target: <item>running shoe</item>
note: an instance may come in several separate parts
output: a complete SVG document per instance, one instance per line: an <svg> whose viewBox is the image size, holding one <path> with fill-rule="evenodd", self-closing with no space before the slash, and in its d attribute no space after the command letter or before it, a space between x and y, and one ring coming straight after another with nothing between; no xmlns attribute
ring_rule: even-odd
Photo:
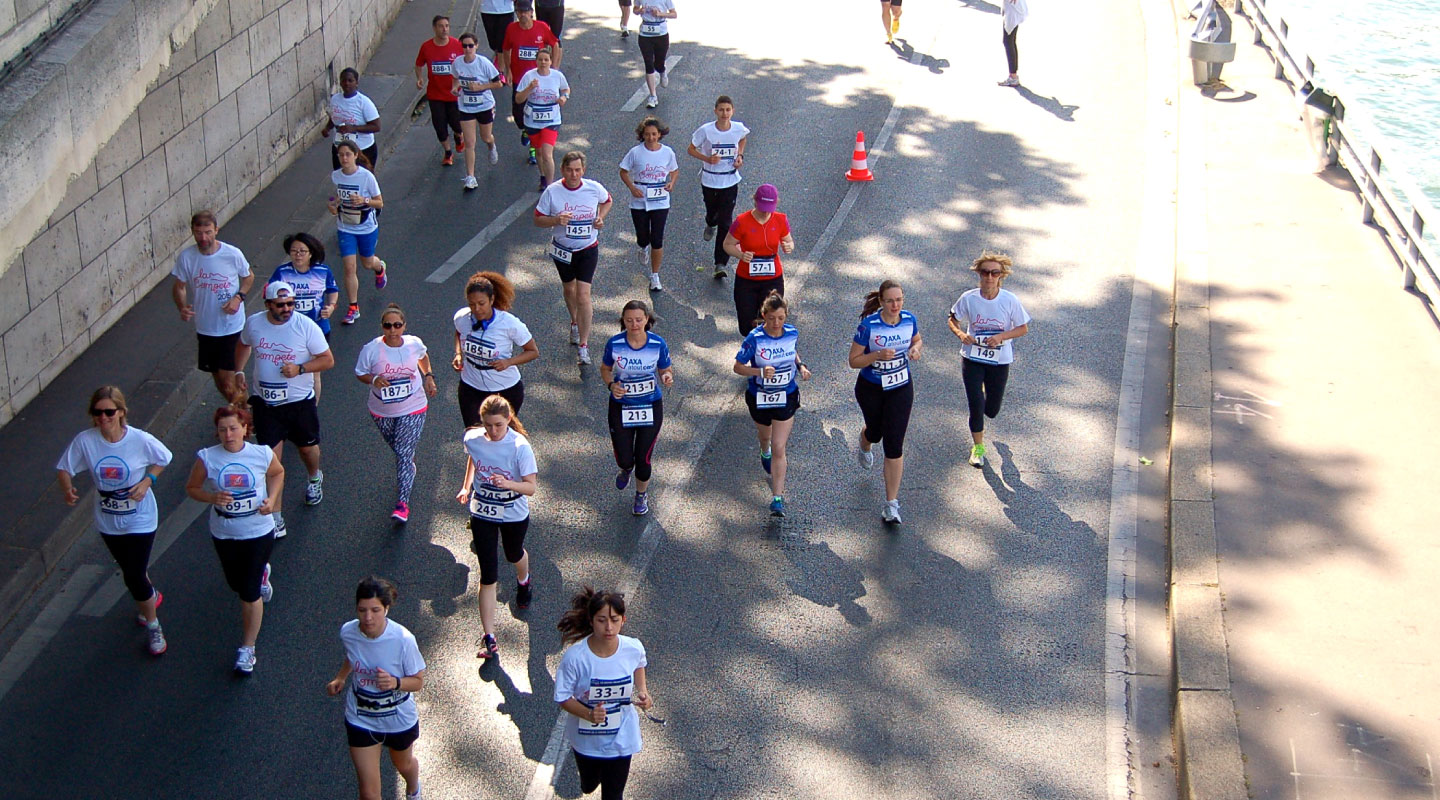
<svg viewBox="0 0 1440 800"><path fill-rule="evenodd" d="M269 603L273 597L273 587L270 581L271 573L271 565L267 562L262 573L262 577L260 589L261 598L263 602Z"/></svg>
<svg viewBox="0 0 1440 800"><path fill-rule="evenodd" d="M668 88L670 82L669 75L668 71L663 71L661 75L659 83L662 88Z"/></svg>
<svg viewBox="0 0 1440 800"><path fill-rule="evenodd" d="M630 485L632 473L632 469L623 469L618 471L615 479L615 483L617 490L622 491Z"/></svg>
<svg viewBox="0 0 1440 800"><path fill-rule="evenodd" d="M281 513L277 511L272 514L272 518L274 525L274 539L284 538L287 533L286 525L283 517Z"/></svg>
<svg viewBox="0 0 1440 800"><path fill-rule="evenodd" d="M900 27L900 19L897 17L892 17L890 29L892 36L898 34Z"/></svg>
<svg viewBox="0 0 1440 800"><path fill-rule="evenodd" d="M632 514L636 516L643 516L649 513L648 492L641 492L637 491L635 497L632 509Z"/></svg>
<svg viewBox="0 0 1440 800"><path fill-rule="evenodd" d="M154 595L156 600L155 604L157 611L163 602L164 596L158 589L154 589ZM147 627L149 623L143 615L137 615L136 620L138 626Z"/></svg>
<svg viewBox="0 0 1440 800"><path fill-rule="evenodd" d="M478 189L478 180L472 175L467 175L462 182L464 189L469 190Z"/></svg>
<svg viewBox="0 0 1440 800"><path fill-rule="evenodd" d="M893 34L887 31L886 37L886 44L891 46L894 42Z"/></svg>
<svg viewBox="0 0 1440 800"><path fill-rule="evenodd" d="M650 262L649 255L650 250L648 246L644 247L638 247L636 251L638 264L642 267L648 267Z"/></svg>
<svg viewBox="0 0 1440 800"><path fill-rule="evenodd" d="M717 233L717 226L707 225L704 230L703 237L704 241L712 241Z"/></svg>
<svg viewBox="0 0 1440 800"><path fill-rule="evenodd" d="M1020 82L1017 77L1008 76L1003 80L996 84L1003 87L1016 87L1020 86Z"/></svg>
<svg viewBox="0 0 1440 800"><path fill-rule="evenodd" d="M310 478L307 484L305 501L306 505L312 506L320 504L323 499L323 472L317 472L316 476Z"/></svg>
<svg viewBox="0 0 1440 800"><path fill-rule="evenodd" d="M536 149L533 146L528 148L528 152L527 163L530 165L538 165Z"/></svg>
<svg viewBox="0 0 1440 800"><path fill-rule="evenodd" d="M530 143L530 138L528 132L522 131L520 135L521 142L522 146L528 147Z"/></svg>
<svg viewBox="0 0 1440 800"><path fill-rule="evenodd" d="M499 163L498 147L492 143L488 149L488 157L489 163L493 165Z"/></svg>
<svg viewBox="0 0 1440 800"><path fill-rule="evenodd" d="M380 260L381 270L375 275L375 287L377 290L384 289L388 283L388 278L386 272L387 263L383 260Z"/></svg>
<svg viewBox="0 0 1440 800"><path fill-rule="evenodd" d="M887 501L885 505L882 509L882 520L888 524L897 524L901 523L901 519L898 500L896 501Z"/></svg>
<svg viewBox="0 0 1440 800"><path fill-rule="evenodd" d="M254 646L243 646L238 648L234 668L235 672L244 675L249 675L253 672L257 660Z"/></svg>
<svg viewBox="0 0 1440 800"><path fill-rule="evenodd" d="M463 136L455 137L455 147L454 149L456 153L463 153L466 148L465 140Z"/></svg>
<svg viewBox="0 0 1440 800"><path fill-rule="evenodd" d="M498 645L494 634L485 634L482 638L479 650L475 657L486 660L498 657Z"/></svg>
<svg viewBox="0 0 1440 800"><path fill-rule="evenodd" d="M716 265L713 277L718 280L722 280L728 276L728 273L724 265Z"/></svg>
<svg viewBox="0 0 1440 800"><path fill-rule="evenodd" d="M629 37L629 32L627 28L621 28L620 35L622 39Z"/></svg>
<svg viewBox="0 0 1440 800"><path fill-rule="evenodd" d="M450 166L454 164L452 151L446 150L442 158L441 165L444 166Z"/></svg>
<svg viewBox="0 0 1440 800"><path fill-rule="evenodd" d="M152 656L159 656L164 654L168 648L168 644L158 621L152 626L147 625L148 647L149 651Z"/></svg>
<svg viewBox="0 0 1440 800"><path fill-rule="evenodd" d="M650 291L657 292L662 291L663 287L658 273L650 273Z"/></svg>
<svg viewBox="0 0 1440 800"><path fill-rule="evenodd" d="M578 352L577 361L579 365L590 365L592 364L587 345L582 343L578 348Z"/></svg>
<svg viewBox="0 0 1440 800"><path fill-rule="evenodd" d="M547 187L549 182L543 175L539 177L538 187L538 191L543 193Z"/></svg>
<svg viewBox="0 0 1440 800"><path fill-rule="evenodd" d="M393 520L403 523L408 523L409 511L408 504L404 502L397 502L391 516Z"/></svg>
<svg viewBox="0 0 1440 800"><path fill-rule="evenodd" d="M656 108L658 105L658 96L654 94L649 95L645 104L647 108Z"/></svg>
<svg viewBox="0 0 1440 800"><path fill-rule="evenodd" d="M774 496L770 504L769 508L771 516L776 517L784 517L784 501L782 497Z"/></svg>
<svg viewBox="0 0 1440 800"><path fill-rule="evenodd" d="M358 304L350 304L343 320L343 324L348 325L354 324L361 316Z"/></svg>
<svg viewBox="0 0 1440 800"><path fill-rule="evenodd" d="M977 468L981 468L985 465L986 447L983 443L977 443L973 445L968 461L971 466Z"/></svg>
<svg viewBox="0 0 1440 800"><path fill-rule="evenodd" d="M515 596L517 609L526 609L531 605L532 595L532 582L528 581L523 584L517 583L516 595Z"/></svg>
<svg viewBox="0 0 1440 800"><path fill-rule="evenodd" d="M570 326L570 339L569 343L572 345L577 345L580 343L578 325L572 323Z"/></svg>
<svg viewBox="0 0 1440 800"><path fill-rule="evenodd" d="M772 450L761 451L760 458L762 467L767 474L771 474L772 470Z"/></svg>
<svg viewBox="0 0 1440 800"><path fill-rule="evenodd" d="M873 450L865 450L857 447L857 459L861 467L868 470L872 468L874 463L874 457Z"/></svg>
<svg viewBox="0 0 1440 800"><path fill-rule="evenodd" d="M416 787L413 793L407 792L405 796L406 800L422 800L421 787L417 777Z"/></svg>

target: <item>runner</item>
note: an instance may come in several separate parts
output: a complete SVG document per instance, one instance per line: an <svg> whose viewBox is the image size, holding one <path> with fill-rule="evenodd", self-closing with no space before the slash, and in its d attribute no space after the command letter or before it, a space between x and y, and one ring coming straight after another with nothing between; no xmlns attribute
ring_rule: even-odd
<svg viewBox="0 0 1440 800"><path fill-rule="evenodd" d="M436 396L437 388L426 346L419 337L406 334L406 318L403 310L392 302L381 314L382 335L368 342L361 350L355 369L356 378L371 387L367 406L382 437L395 453L397 474L397 500L391 518L402 523L408 522L410 497L416 472L414 456L424 427L429 398Z"/></svg>
<svg viewBox="0 0 1440 800"><path fill-rule="evenodd" d="M895 36L899 31L903 0L881 0L881 17L886 37L886 44L892 44Z"/></svg>
<svg viewBox="0 0 1440 800"><path fill-rule="evenodd" d="M706 209L706 225L703 236L705 241L715 240L714 253L714 278L724 279L730 257L723 246L733 219L739 184L742 179L738 171L742 165L750 131L744 123L733 120L734 104L728 95L720 95L714 104L715 122L703 125L694 132L687 153L702 162L701 176L702 194Z"/></svg>
<svg viewBox="0 0 1440 800"><path fill-rule="evenodd" d="M586 160L582 152L572 151L563 156L561 168L563 180L547 187L537 204L534 221L537 227L555 228L549 253L558 271L570 320L570 343L578 346L578 364L591 365L588 342L592 318L591 286L598 262L598 236L613 205L611 196L599 182L584 177Z"/></svg>
<svg viewBox="0 0 1440 800"><path fill-rule="evenodd" d="M986 455L984 440L984 417L994 419L1000 411L1014 349L1010 342L1027 334L1030 317L1014 294L1002 288L1003 280L1012 273L1013 262L1008 255L985 250L972 264L971 269L979 277L979 287L964 292L952 307L947 323L950 329L965 345L962 360L962 374L969 411L969 426L973 441L969 462L973 467L983 468Z"/></svg>
<svg viewBox="0 0 1440 800"><path fill-rule="evenodd" d="M670 129L653 116L644 119L636 128L636 136L641 143L631 148L620 162L620 177L631 193L630 212L635 230L639 264L650 269L650 291L662 291L659 274L662 260L665 226L671 205L670 196L678 176L678 161L672 148L660 142Z"/></svg>
<svg viewBox="0 0 1440 800"><path fill-rule="evenodd" d="M743 338L753 328L763 299L775 290L783 296L785 289L780 253L792 253L795 246L786 214L777 212L778 190L772 184L763 184L754 192L755 208L736 217L723 241L724 251L739 259L733 293L739 332ZM717 277L723 277L723 273L717 269Z"/></svg>
<svg viewBox="0 0 1440 800"><path fill-rule="evenodd" d="M481 425L480 406L491 393L503 396L517 414L523 405L525 393L523 379L517 366L539 358L538 347L527 326L510 312L515 298L514 285L499 273L483 271L474 273L466 282L466 306L456 311L453 317L455 332L455 351L451 366L460 374L457 403L466 429Z"/></svg>
<svg viewBox="0 0 1440 800"><path fill-rule="evenodd" d="M242 645L238 648L234 670L248 676L256 665L256 644L263 617L263 604L269 602L273 594L269 560L275 538L275 524L270 514L278 508L285 475L277 454L267 447L245 441L251 424L251 413L240 407L222 406L212 416L220 444L199 450L185 488L190 498L213 506L208 528L228 586L239 596L242 606Z"/></svg>
<svg viewBox="0 0 1440 800"><path fill-rule="evenodd" d="M342 625L339 635L345 658L334 679L326 683L326 693L333 697L345 690L348 678L351 690L346 694L344 718L350 753L359 785L359 797L365 800L381 798L381 747L388 748L391 761L406 783L406 800L421 800L420 763L411 750L419 735L419 718L413 694L423 690L426 666L413 633L387 616L398 596L395 585L386 579L372 576L360 581L355 592L357 618Z"/></svg>
<svg viewBox="0 0 1440 800"><path fill-rule="evenodd" d="M551 67L551 50L543 47L536 56L536 68L524 74L517 85L516 99L525 103L524 114L525 126L532 148L537 151L540 176L539 190L543 191L554 180L554 165L553 154L562 120L561 110L570 98L570 87L564 74Z"/></svg>
<svg viewBox="0 0 1440 800"><path fill-rule="evenodd" d="M1024 0L1003 0L1002 27L1002 42L1006 55L1009 73L1006 78L997 83L1004 87L1020 87L1018 75L1018 28L1028 17L1028 3Z"/></svg>
<svg viewBox="0 0 1440 800"><path fill-rule="evenodd" d="M330 174L336 193L329 198L328 209L337 219L337 236L345 272L345 288L349 305L342 323L352 325L360 316L358 297L357 255L365 261L366 268L375 273L375 289L383 289L387 284L386 263L375 254L378 241L378 211L383 208L383 200L376 177L365 166L366 160L354 142L342 141L336 146L342 166Z"/></svg>
<svg viewBox="0 0 1440 800"><path fill-rule="evenodd" d="M415 62L416 88L425 90L433 128L443 150L442 166L453 165L453 157L448 138L453 135L456 150L463 151L465 147L456 99L452 91L451 63L463 53L459 41L449 36L450 18L444 15L436 15L432 20L433 38L425 41L420 47Z"/></svg>
<svg viewBox="0 0 1440 800"><path fill-rule="evenodd" d="M636 490L632 513L639 516L649 513L648 487L652 472L652 455L663 421L662 388L672 387L674 378L668 346L661 337L651 332L655 319L647 304L639 299L625 303L620 320L621 332L608 339L602 358L601 377L611 392L608 414L608 424L618 472L615 481L616 489L622 491L629 486L634 471Z"/></svg>
<svg viewBox="0 0 1440 800"><path fill-rule="evenodd" d="M149 654L159 656L167 651L167 643L156 613L164 597L149 580L148 565L158 523L158 508L151 490L172 458L171 452L155 437L127 424L128 410L123 392L117 386L101 386L92 393L89 406L92 427L75 436L56 464L62 497L72 507L80 500L71 478L88 471L92 474L96 490L94 521L102 539L117 564L138 611L137 623L146 628Z"/></svg>
<svg viewBox="0 0 1440 800"><path fill-rule="evenodd" d="M784 517L784 493L787 474L787 444L800 403L799 388L796 378L808 381L812 375L800 360L797 352L798 330L788 322L788 306L778 291L772 291L762 302L758 324L747 336L735 359L733 370L736 374L749 377L746 394L746 402L755 425L760 446L762 467L770 476L772 499L769 508L773 516Z"/></svg>
<svg viewBox="0 0 1440 800"><path fill-rule="evenodd" d="M330 318L338 302L339 289L329 266L324 263L325 253L323 246L316 238L303 231L286 237L283 246L291 260L276 268L267 283L286 282L295 290L295 311L308 317L318 324L328 343L331 333ZM314 389L317 405L321 395L321 377L318 373L315 377Z"/></svg>
<svg viewBox="0 0 1440 800"><path fill-rule="evenodd" d="M638 639L620 634L626 622L626 603L622 593L596 590L586 586L571 599L571 607L557 624L564 645L570 645L563 655L555 678L554 699L567 714L566 731L580 778L582 793L588 794L600 787L602 800L622 800L633 755L642 749L637 708L647 712L654 705L646 680L647 653Z"/></svg>
<svg viewBox="0 0 1440 800"><path fill-rule="evenodd" d="M358 91L359 73L354 68L346 67L340 74L341 91L332 95L329 100L327 122L322 131L322 136L330 137L332 130L338 134L332 148L332 169L339 169L341 165L338 156L338 142L347 139L354 141L369 160L373 170L378 163L378 147L374 136L382 129L378 109L369 97Z"/></svg>
<svg viewBox="0 0 1440 800"><path fill-rule="evenodd" d="M914 392L909 363L921 357L923 345L916 318L911 312L903 310L904 296L902 287L895 281L887 279L881 283L879 289L866 295L859 325L850 348L848 360L851 367L860 370L855 387L855 395L865 421L859 437L857 455L862 468L869 469L874 464L872 445L883 441L886 502L881 517L886 523L899 524L901 520L898 495L903 471L903 444L910 417Z"/></svg>
<svg viewBox="0 0 1440 800"><path fill-rule="evenodd" d="M632 0L618 0L621 15L620 30L620 34L621 38L628 38L629 34L628 25L631 13Z"/></svg>
<svg viewBox="0 0 1440 800"><path fill-rule="evenodd" d="M213 212L201 210L191 217L191 233L196 245L184 249L177 255L171 274L175 279L172 289L172 298L183 322L194 322L198 341L198 369L211 374L214 385L226 402L230 402L236 368L234 364L235 345L245 321L243 304L254 280L248 261L238 248L217 240L218 225Z"/></svg>
<svg viewBox="0 0 1440 800"><path fill-rule="evenodd" d="M535 0L535 11L538 20L548 25L557 39L563 36L565 12L564 0Z"/></svg>
<svg viewBox="0 0 1440 800"><path fill-rule="evenodd" d="M489 48L493 55L493 61L498 64L503 51L504 36L508 27L515 19L515 0L480 0L480 14L482 27L486 35ZM466 146L474 146L472 141Z"/></svg>
<svg viewBox="0 0 1440 800"><path fill-rule="evenodd" d="M520 131L522 147L528 147L528 164L537 165L536 150L532 147L524 116L524 101L517 98L518 80L529 71L536 68L536 57L541 48L554 47L552 67L558 68L564 55L558 37L545 23L536 21L533 7L525 0L521 0L516 9L516 22L510 24L506 29L501 60L498 65L502 71L505 82L511 86L512 96L511 108L513 121Z"/></svg>
<svg viewBox="0 0 1440 800"><path fill-rule="evenodd" d="M294 443L308 475L305 505L317 505L323 500L323 473L320 468L320 427L313 389L314 374L334 367L335 359L318 326L306 316L294 314L294 288L283 282L267 284L265 291L266 310L249 316L236 349L236 368L242 371L254 350L256 357L255 394L249 396L249 404L253 410L254 431L258 443L273 448L278 459L282 454L285 439ZM236 372L236 395L245 397L249 390L244 372ZM274 519L277 537L285 536L285 524L277 501Z"/></svg>
<svg viewBox="0 0 1440 800"><path fill-rule="evenodd" d="M490 395L481 406L481 424L466 431L463 442L468 458L464 479L456 499L470 509L470 529L481 572L478 600L483 632L478 658L487 659L498 657L495 629L498 572L497 543L502 543L506 560L516 566L517 580L515 600L518 609L528 608L532 598L528 553L523 546L529 523L529 499L537 489L537 468L534 454L524 429L507 400L499 395Z"/></svg>
<svg viewBox="0 0 1440 800"><path fill-rule="evenodd" d="M667 20L677 18L673 0L641 0L637 12L641 17L638 42L644 65L646 83L650 93L645 106L652 109L658 105L658 87L669 87L669 78L666 68L666 58L670 44Z"/></svg>
<svg viewBox="0 0 1440 800"><path fill-rule="evenodd" d="M493 134L493 126L495 101L491 90L497 89L503 85L500 74L491 62L475 53L479 43L474 34L467 32L458 37L466 53L452 62L453 93L459 98L459 112L466 145L465 158L466 174L462 184L467 191L478 188L475 172L477 126L480 139L487 144L490 164L498 164L498 152Z"/></svg>

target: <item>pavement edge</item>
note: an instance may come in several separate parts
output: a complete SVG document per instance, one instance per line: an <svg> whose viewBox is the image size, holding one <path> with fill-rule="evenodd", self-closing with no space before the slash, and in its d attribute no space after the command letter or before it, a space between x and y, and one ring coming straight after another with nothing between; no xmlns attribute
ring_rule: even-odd
<svg viewBox="0 0 1440 800"><path fill-rule="evenodd" d="M1176 240L1172 316L1172 351L1168 493L1169 548L1168 610L1174 702L1173 721L1181 800L1244 800L1249 796L1231 682L1218 562L1214 512L1211 415L1212 390L1205 148L1204 99L1191 80L1184 47L1176 65L1178 115L1176 195ZM1190 11L1174 0L1170 3L1178 30L1183 31Z"/></svg>

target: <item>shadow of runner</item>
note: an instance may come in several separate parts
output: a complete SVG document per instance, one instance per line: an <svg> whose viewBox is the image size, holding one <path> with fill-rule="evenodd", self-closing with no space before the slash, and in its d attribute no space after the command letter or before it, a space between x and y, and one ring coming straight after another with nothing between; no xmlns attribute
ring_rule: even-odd
<svg viewBox="0 0 1440 800"><path fill-rule="evenodd" d="M1068 122L1074 122L1074 112L1079 109L1079 105L1069 105L1059 101L1057 97L1042 97L1023 85L1015 87L1016 91L1029 102L1052 114L1061 120Z"/></svg>

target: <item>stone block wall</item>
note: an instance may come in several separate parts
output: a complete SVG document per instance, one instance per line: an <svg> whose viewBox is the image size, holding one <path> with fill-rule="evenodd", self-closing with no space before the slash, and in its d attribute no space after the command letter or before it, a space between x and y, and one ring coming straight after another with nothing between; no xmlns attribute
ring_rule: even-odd
<svg viewBox="0 0 1440 800"><path fill-rule="evenodd" d="M97 337L169 274L175 254L190 243L188 220L194 210L214 209L223 224L317 139L333 77L346 65L362 68L404 0L100 0L70 29L0 90L0 156L13 165L28 152L35 162L28 173L1 180L0 193L29 199L4 219L6 241L0 241L0 426L9 420ZM142 29L155 34L151 51L126 55L111 50L117 26L126 41L144 40ZM100 72L142 78L151 73L137 89L101 82ZM44 0L0 0L0 24L6 4L38 4ZM47 170L40 153L57 162Z"/></svg>

